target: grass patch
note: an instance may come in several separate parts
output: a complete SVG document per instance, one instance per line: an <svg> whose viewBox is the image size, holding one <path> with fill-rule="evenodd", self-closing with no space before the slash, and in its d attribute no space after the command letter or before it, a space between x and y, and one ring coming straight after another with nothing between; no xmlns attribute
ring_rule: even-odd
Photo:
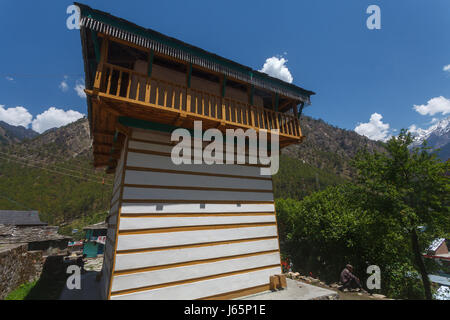
<svg viewBox="0 0 450 320"><path fill-rule="evenodd" d="M27 297L29 293L37 283L38 281L39 280L35 280L35 281L23 284L8 294L5 298L5 300L23 300Z"/></svg>

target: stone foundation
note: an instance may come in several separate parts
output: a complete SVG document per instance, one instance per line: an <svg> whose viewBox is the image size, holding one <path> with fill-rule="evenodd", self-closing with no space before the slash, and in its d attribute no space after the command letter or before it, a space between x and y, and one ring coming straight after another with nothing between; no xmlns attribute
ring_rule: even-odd
<svg viewBox="0 0 450 320"><path fill-rule="evenodd" d="M2 244L0 247L0 299L4 299L8 294L22 284L38 279L41 274L45 258L43 258L42 251L27 251L28 244Z"/></svg>

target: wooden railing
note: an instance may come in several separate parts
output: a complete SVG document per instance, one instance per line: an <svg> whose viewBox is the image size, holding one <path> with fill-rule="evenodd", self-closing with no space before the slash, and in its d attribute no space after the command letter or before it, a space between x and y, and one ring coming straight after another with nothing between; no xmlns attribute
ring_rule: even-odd
<svg viewBox="0 0 450 320"><path fill-rule="evenodd" d="M175 111L207 120L212 120L245 128L264 129L270 131L278 128L280 134L299 138L301 134L298 119L292 114L278 112L264 108L250 105L234 99L220 96L204 91L176 84L155 78L120 66L104 63L99 65L94 84L94 89L108 97L120 99L157 107L171 109Z"/></svg>

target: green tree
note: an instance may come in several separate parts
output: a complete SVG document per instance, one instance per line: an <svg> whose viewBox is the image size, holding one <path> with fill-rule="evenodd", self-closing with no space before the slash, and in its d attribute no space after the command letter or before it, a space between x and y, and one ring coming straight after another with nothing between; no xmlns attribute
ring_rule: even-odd
<svg viewBox="0 0 450 320"><path fill-rule="evenodd" d="M426 266L424 262L422 254L432 239L439 236L448 237L450 224L448 207L450 190L448 177L449 163L440 161L435 154L426 147L417 147L410 150L409 147L413 141L412 135L403 129L398 137L393 137L386 143L386 153L370 153L366 151L359 153L355 160L354 164L357 170L357 182L364 192L370 195L368 204L391 222L387 227L391 229L401 226L404 234L409 238L412 262L421 276L426 299L432 299L431 287Z"/></svg>

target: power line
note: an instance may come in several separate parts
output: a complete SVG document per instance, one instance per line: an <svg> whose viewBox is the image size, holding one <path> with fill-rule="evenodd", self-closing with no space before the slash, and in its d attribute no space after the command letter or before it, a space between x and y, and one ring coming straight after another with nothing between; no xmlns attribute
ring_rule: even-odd
<svg viewBox="0 0 450 320"><path fill-rule="evenodd" d="M26 151L24 152L30 153L31 148L23 145L16 145L18 146L14 146L18 149L20 149L20 151ZM61 156L55 155L53 153L52 157L59 158L64 160L67 161L67 158L65 158ZM77 162L81 164L84 164L84 162L80 160L74 158L70 160L72 160ZM49 155L49 153L47 152L45 152L45 155ZM37 150L36 150L34 151L39 151ZM36 152L35 155L37 155Z"/></svg>
<svg viewBox="0 0 450 320"><path fill-rule="evenodd" d="M80 164L85 164L85 162L74 158L68 159L54 154L50 155L47 151L45 154L44 152L44 156L47 156L51 158L61 159L61 161L68 162L69 165L85 171L89 171L89 168L84 167L73 163L70 163L70 161L74 161ZM24 147L20 146L19 151L23 151L27 153L27 155L39 157L41 155L29 151L31 150ZM106 177L104 178L112 181L112 178Z"/></svg>
<svg viewBox="0 0 450 320"><path fill-rule="evenodd" d="M2 154L10 157L14 157L22 161L29 161L37 163L43 163L45 164L43 160L37 160L29 159L15 155L2 152L0 152L0 154ZM77 174L82 174L95 178L99 178L95 175L93 175L85 172L81 172L74 170L62 167L59 167L59 168L55 165L52 165L55 167L59 169L69 171L69 172L73 172Z"/></svg>
<svg viewBox="0 0 450 320"><path fill-rule="evenodd" d="M72 175L67 173L61 172L51 169L50 169L27 163L26 162L10 158L4 157L5 156L0 156L0 159L11 161L28 166L44 170L58 174L69 176L79 179L92 182L98 183L111 186L113 184L101 182L84 177L80 176Z"/></svg>
<svg viewBox="0 0 450 320"><path fill-rule="evenodd" d="M3 195L0 195L0 197L7 199L9 201L19 205L20 206L26 208L28 210L33 211L33 209L31 209L28 207L18 202L7 197Z"/></svg>
<svg viewBox="0 0 450 320"><path fill-rule="evenodd" d="M55 168L67 171L71 173L73 172L73 173L85 175L94 178L98 178L98 176L92 174L85 171L84 172L78 171L60 166L59 168L56 164L52 164L54 168ZM28 159L24 157L18 156L13 154L5 153L0 151L0 154L2 154L9 157L14 157L22 161L31 161L36 163L45 164L43 160L39 161L39 160ZM102 177L104 179L109 181L107 182L112 182L112 179ZM87 169L82 169L85 170Z"/></svg>

